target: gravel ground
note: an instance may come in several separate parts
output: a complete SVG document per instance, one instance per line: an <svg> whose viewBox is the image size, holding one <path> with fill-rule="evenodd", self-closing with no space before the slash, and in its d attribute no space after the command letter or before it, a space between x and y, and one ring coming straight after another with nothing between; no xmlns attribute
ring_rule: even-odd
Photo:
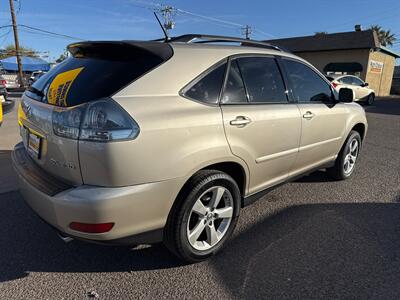
<svg viewBox="0 0 400 300"><path fill-rule="evenodd" d="M19 140L15 123L16 110L5 116L5 121L0 131L0 244L0 299L78 299L175 298L208 299L249 298L369 298L400 299L400 204L400 98L378 99L373 107L365 107L368 113L369 131L355 174L350 180L339 182L331 181L324 172L320 171L278 188L256 203L242 210L239 223L231 242L221 254L207 262L191 265L184 265L173 256L161 245L131 249L87 244L75 241L65 245L25 204L18 193L10 161L10 149Z"/></svg>

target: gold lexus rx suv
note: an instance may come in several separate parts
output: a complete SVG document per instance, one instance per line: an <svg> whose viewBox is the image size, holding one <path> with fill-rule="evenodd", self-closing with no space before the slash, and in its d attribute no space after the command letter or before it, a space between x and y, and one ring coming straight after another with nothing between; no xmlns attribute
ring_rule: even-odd
<svg viewBox="0 0 400 300"><path fill-rule="evenodd" d="M353 174L367 128L365 113L362 107L353 101L353 90L343 88L337 93L324 76L306 61L275 46L256 41L210 35L185 35L165 41L107 41L74 43L68 47L71 56L39 79L24 94L17 114L22 140L13 151L13 164L19 176L20 189L26 201L39 216L57 230L65 240L77 239L102 243L131 245L164 242L171 251L186 261L193 262L206 259L220 250L233 232L242 207L261 197L272 187L318 169L325 169L336 179L347 179Z"/></svg>

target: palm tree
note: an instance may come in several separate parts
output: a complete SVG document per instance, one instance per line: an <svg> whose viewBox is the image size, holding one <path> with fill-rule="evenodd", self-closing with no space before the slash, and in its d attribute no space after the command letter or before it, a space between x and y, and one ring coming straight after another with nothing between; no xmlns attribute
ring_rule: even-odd
<svg viewBox="0 0 400 300"><path fill-rule="evenodd" d="M395 36L395 34L391 33L391 30L386 30L382 29L382 27L378 25L375 25L371 26L371 29L376 32L380 43L381 43L382 46L392 46L395 41L397 40Z"/></svg>

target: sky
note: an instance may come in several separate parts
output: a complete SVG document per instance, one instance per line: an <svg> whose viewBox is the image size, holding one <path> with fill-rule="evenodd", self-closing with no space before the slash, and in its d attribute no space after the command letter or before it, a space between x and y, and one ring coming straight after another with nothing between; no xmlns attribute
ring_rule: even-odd
<svg viewBox="0 0 400 300"><path fill-rule="evenodd" d="M334 0L309 0L295 1L283 0L275 1L261 0L251 1L205 0L197 1L167 0L160 2L154 1L132 0L19 0L14 2L18 24L37 28L86 40L114 40L129 39L136 40L162 38L162 32L153 15L151 7L159 3L170 5L191 14L180 12L174 16L176 25L171 32L173 36L189 33L201 33L236 36L241 36L241 25L250 25L253 29L252 39L267 39L311 35L318 31L337 32L354 31L354 24L361 24L364 29L376 23L395 33L399 39L393 49L400 52L400 0ZM78 40L50 35L20 26L20 45L40 51L45 59L52 61L60 55L68 44ZM14 42L11 28L6 26L11 24L9 0L0 0L0 48ZM217 22L211 19L220 19L227 23ZM206 16L210 19L198 18L197 15Z"/></svg>

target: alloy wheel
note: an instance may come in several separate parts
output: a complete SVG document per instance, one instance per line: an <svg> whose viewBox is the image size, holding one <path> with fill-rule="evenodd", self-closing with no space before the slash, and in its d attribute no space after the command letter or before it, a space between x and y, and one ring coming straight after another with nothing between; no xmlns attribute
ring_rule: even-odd
<svg viewBox="0 0 400 300"><path fill-rule="evenodd" d="M356 162L359 150L359 143L357 139L353 139L350 143L347 154L346 154L343 165L344 171L344 172L346 175L350 174L353 170Z"/></svg>
<svg viewBox="0 0 400 300"><path fill-rule="evenodd" d="M201 251L207 250L213 247L219 243L225 235L228 230L232 220L234 208L233 205L233 198L230 192L227 188L220 186L214 186L205 191L195 202L191 210L187 226L187 238L191 246L195 249Z"/></svg>

